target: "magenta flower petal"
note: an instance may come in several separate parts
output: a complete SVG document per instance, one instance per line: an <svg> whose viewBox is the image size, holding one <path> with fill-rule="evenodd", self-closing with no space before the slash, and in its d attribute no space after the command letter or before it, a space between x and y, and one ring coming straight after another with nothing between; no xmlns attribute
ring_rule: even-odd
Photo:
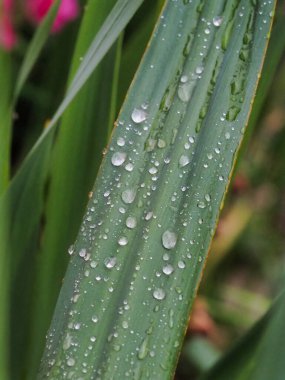
<svg viewBox="0 0 285 380"><path fill-rule="evenodd" d="M11 50L15 45L17 40L15 31L14 30L12 22L13 0L3 0L1 5L0 8L0 46L1 46L6 50Z"/></svg>
<svg viewBox="0 0 285 380"><path fill-rule="evenodd" d="M73 20L78 16L79 10L78 0L62 0L55 20L51 31L55 32L60 31L67 23ZM37 23L41 22L41 21L48 11L54 0L26 0L26 8L28 16L33 22Z"/></svg>

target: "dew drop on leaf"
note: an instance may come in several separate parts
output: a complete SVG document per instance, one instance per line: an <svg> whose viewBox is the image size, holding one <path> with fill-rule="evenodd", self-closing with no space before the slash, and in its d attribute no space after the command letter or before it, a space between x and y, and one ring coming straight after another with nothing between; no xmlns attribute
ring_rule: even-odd
<svg viewBox="0 0 285 380"><path fill-rule="evenodd" d="M114 166L120 166L125 162L127 155L125 152L115 152L112 156L111 161Z"/></svg>
<svg viewBox="0 0 285 380"><path fill-rule="evenodd" d="M128 240L127 237L123 236L118 239L118 244L121 246L126 246L128 244Z"/></svg>
<svg viewBox="0 0 285 380"><path fill-rule="evenodd" d="M111 269L116 265L116 261L117 261L116 257L108 257L110 258L106 258L104 262L106 268Z"/></svg>
<svg viewBox="0 0 285 380"><path fill-rule="evenodd" d="M213 18L213 25L217 27L221 26L221 25L223 21L223 17L221 16L217 16Z"/></svg>
<svg viewBox="0 0 285 380"><path fill-rule="evenodd" d="M164 299L166 295L164 290L160 288L156 288L153 292L153 297L158 300L162 300Z"/></svg>
<svg viewBox="0 0 285 380"><path fill-rule="evenodd" d="M131 229L135 228L137 224L136 218L134 217L129 216L126 220L126 226Z"/></svg>
<svg viewBox="0 0 285 380"><path fill-rule="evenodd" d="M162 270L164 274L169 275L173 273L174 269L172 265L170 264L168 264L164 266Z"/></svg>
<svg viewBox="0 0 285 380"><path fill-rule="evenodd" d="M122 198L123 202L127 204L131 204L134 200L136 195L136 191L133 189L127 189L122 192Z"/></svg>
<svg viewBox="0 0 285 380"><path fill-rule="evenodd" d="M175 247L177 242L177 237L176 233L172 232L168 230L167 230L163 233L162 238L162 243L165 249L171 249Z"/></svg>
<svg viewBox="0 0 285 380"><path fill-rule="evenodd" d="M134 123L139 124L143 122L147 119L147 112L145 110L136 108L132 111L131 117Z"/></svg>

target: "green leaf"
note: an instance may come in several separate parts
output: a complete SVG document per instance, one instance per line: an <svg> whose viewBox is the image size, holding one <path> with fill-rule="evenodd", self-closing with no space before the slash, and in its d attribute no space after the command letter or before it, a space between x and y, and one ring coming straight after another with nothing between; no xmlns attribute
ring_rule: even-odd
<svg viewBox="0 0 285 380"><path fill-rule="evenodd" d="M116 75L117 67L120 57L117 52L121 50L121 42L112 47L110 51L92 75L84 88L64 115L58 133L54 148L49 186L49 190L45 212L45 222L39 258L36 269L35 290L35 296L32 326L32 340L28 366L30 374L38 369L39 362L44 346L45 335L49 325L68 259L68 255L63 255L62 252L67 252L68 247L75 238L88 200L88 193L92 188L102 157L102 152L108 141L110 120L112 125L115 118L114 112L117 80ZM114 0L105 1L103 6L101 0L89 2L85 13L73 59L70 77L76 72L82 56L113 6ZM53 278L52 285L49 278Z"/></svg>
<svg viewBox="0 0 285 380"><path fill-rule="evenodd" d="M1 116L0 123L0 140L1 144L0 165L0 197L8 186L10 173L10 150L11 136L12 114L11 99L12 85L12 81L11 58L10 54L0 49L0 89L1 87L0 96L0 112Z"/></svg>
<svg viewBox="0 0 285 380"><path fill-rule="evenodd" d="M284 377L285 368L284 359L285 352L284 348L285 332L285 292L277 299L269 310L237 344L212 368L202 376L201 380L226 380L230 379L237 380L269 380L267 379L282 380Z"/></svg>
<svg viewBox="0 0 285 380"><path fill-rule="evenodd" d="M33 67L45 43L49 36L50 31L58 10L61 0L56 0L53 4L45 17L37 29L35 34L31 42L25 55L24 60L21 66L15 88L14 95L14 101L16 100L21 91L23 86Z"/></svg>
<svg viewBox="0 0 285 380"><path fill-rule="evenodd" d="M94 194L90 202L74 247L70 251L73 255L66 274L48 337L39 378L59 379L63 376L109 379L137 378L171 379L173 375L192 303L200 280L203 267L250 110L263 60L272 18L273 2L237 0L213 2L168 0L146 54L128 93L94 187Z"/></svg>

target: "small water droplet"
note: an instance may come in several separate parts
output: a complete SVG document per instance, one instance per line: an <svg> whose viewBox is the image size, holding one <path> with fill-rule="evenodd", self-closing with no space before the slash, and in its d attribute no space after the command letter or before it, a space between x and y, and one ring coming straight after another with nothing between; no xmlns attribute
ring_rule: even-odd
<svg viewBox="0 0 285 380"><path fill-rule="evenodd" d="M198 74L199 75L203 73L204 69L204 67L202 66L197 66L195 71L197 75Z"/></svg>
<svg viewBox="0 0 285 380"><path fill-rule="evenodd" d="M70 368L71 367L75 365L75 360L74 359L70 357L70 358L67 359L67 364Z"/></svg>
<svg viewBox="0 0 285 380"><path fill-rule="evenodd" d="M162 270L164 274L169 275L173 273L174 269L172 265L170 264L168 264L164 266Z"/></svg>
<svg viewBox="0 0 285 380"><path fill-rule="evenodd" d="M168 230L167 230L163 233L162 238L162 243L165 249L171 249L175 247L177 242L177 237L176 233L172 232Z"/></svg>
<svg viewBox="0 0 285 380"><path fill-rule="evenodd" d="M111 161L114 166L120 166L125 162L127 155L125 152L115 152L112 156Z"/></svg>
<svg viewBox="0 0 285 380"><path fill-rule="evenodd" d="M213 18L213 25L217 27L221 26L221 25L223 21L223 17L221 16L217 16Z"/></svg>
<svg viewBox="0 0 285 380"><path fill-rule="evenodd" d="M116 261L117 261L116 257L108 257L110 258L106 258L104 262L106 268L111 269L116 265Z"/></svg>
<svg viewBox="0 0 285 380"><path fill-rule="evenodd" d="M211 198L212 197L208 194L205 195L205 200L208 202L210 202Z"/></svg>
<svg viewBox="0 0 285 380"><path fill-rule="evenodd" d="M136 218L134 217L129 216L126 220L126 226L131 229L135 228L137 224Z"/></svg>
<svg viewBox="0 0 285 380"><path fill-rule="evenodd" d="M199 201L197 205L199 208L204 209L206 206L205 202L201 201Z"/></svg>
<svg viewBox="0 0 285 380"><path fill-rule="evenodd" d="M125 169L130 172L133 170L134 166L132 163L128 163L125 165Z"/></svg>
<svg viewBox="0 0 285 380"><path fill-rule="evenodd" d="M180 269L184 269L185 267L186 266L184 261L181 260L177 262L179 263L177 264Z"/></svg>
<svg viewBox="0 0 285 380"><path fill-rule="evenodd" d="M193 144L195 141L194 137L190 136L189 139L188 139L191 144Z"/></svg>
<svg viewBox="0 0 285 380"><path fill-rule="evenodd" d="M98 322L98 318L95 314L93 317L92 315L92 319L91 317L93 323L97 323Z"/></svg>
<svg viewBox="0 0 285 380"><path fill-rule="evenodd" d="M123 137L119 137L117 140L117 145L120 146L124 146L125 144L125 139Z"/></svg>
<svg viewBox="0 0 285 380"><path fill-rule="evenodd" d="M164 299L166 295L164 290L160 288L156 288L153 292L153 297L158 300L162 300Z"/></svg>
<svg viewBox="0 0 285 380"><path fill-rule="evenodd" d="M128 240L127 237L123 236L118 239L118 244L121 246L126 246L128 244Z"/></svg>
<svg viewBox="0 0 285 380"><path fill-rule="evenodd" d="M179 166L182 167L183 167L189 164L190 160L188 156L184 155L182 155L179 160Z"/></svg>
<svg viewBox="0 0 285 380"><path fill-rule="evenodd" d="M123 202L127 204L131 204L134 200L136 196L136 191L133 189L127 189L122 192L122 198Z"/></svg>
<svg viewBox="0 0 285 380"><path fill-rule="evenodd" d="M147 119L147 112L145 110L137 108L135 108L132 113L131 116L132 120L137 124L139 124L143 122Z"/></svg>
<svg viewBox="0 0 285 380"><path fill-rule="evenodd" d="M71 256L74 252L74 245L71 245L68 249L69 256L70 254Z"/></svg>

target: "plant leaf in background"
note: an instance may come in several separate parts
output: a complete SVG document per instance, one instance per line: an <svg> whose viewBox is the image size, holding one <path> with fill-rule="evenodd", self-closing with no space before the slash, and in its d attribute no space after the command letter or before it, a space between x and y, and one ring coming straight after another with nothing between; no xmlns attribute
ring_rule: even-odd
<svg viewBox="0 0 285 380"><path fill-rule="evenodd" d="M69 250L72 255L49 333L39 378L57 379L65 376L108 379L117 378L165 379L172 378L191 306L193 301L235 159L249 114L265 51L274 7L274 1L234 1L205 2L197 1L167 2L150 45L128 94L94 188L94 192L74 247Z"/></svg>
<svg viewBox="0 0 285 380"><path fill-rule="evenodd" d="M201 377L201 380L226 380L230 379L237 380L265 380L269 379L280 380L284 379L284 357L285 353L284 349L285 331L285 293L283 292L273 304L269 311L255 325L233 348L232 350L218 361L216 365Z"/></svg>
<svg viewBox="0 0 285 380"><path fill-rule="evenodd" d="M44 345L44 338L51 319L56 300L68 259L67 248L75 238L88 200L88 193L92 188L102 156L103 149L107 144L109 132L109 122L113 123L115 115L111 113L114 108L117 83L114 79L118 64L117 51L121 49L121 43L117 43L111 50L90 78L86 85L64 115L59 129L54 148L45 217L46 222L44 227L39 259L37 264L32 331L32 340L28 363L29 373L36 372ZM73 59L73 65L70 75L71 79L79 66L81 58L114 4L115 0L108 0L102 5L101 1L93 1L87 6Z"/></svg>

